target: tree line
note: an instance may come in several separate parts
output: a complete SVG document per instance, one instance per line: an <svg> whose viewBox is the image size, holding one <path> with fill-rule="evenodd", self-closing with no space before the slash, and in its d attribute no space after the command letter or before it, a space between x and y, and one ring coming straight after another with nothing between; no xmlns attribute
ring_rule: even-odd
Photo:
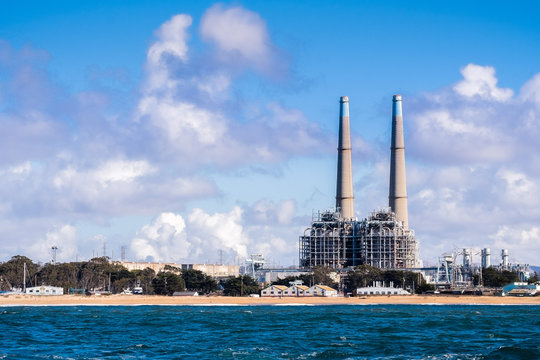
<svg viewBox="0 0 540 360"><path fill-rule="evenodd" d="M18 255L13 257L8 261L0 264L0 291L8 291L14 288L19 288L45 285L62 287L67 294L71 288L85 292L91 290L107 290L113 293L120 293L125 289L138 285L142 287L145 294L170 295L178 291L192 291L207 294L218 291L222 291L224 295L241 296L259 292L259 287L257 282L247 275L234 277L220 282L199 270L191 269L182 269L167 265L164 270L156 274L151 268L130 271L119 263L109 261L108 257L97 257L88 261L61 263L54 264L48 263L40 266L25 256ZM26 264L26 284L23 285L24 271Z"/></svg>

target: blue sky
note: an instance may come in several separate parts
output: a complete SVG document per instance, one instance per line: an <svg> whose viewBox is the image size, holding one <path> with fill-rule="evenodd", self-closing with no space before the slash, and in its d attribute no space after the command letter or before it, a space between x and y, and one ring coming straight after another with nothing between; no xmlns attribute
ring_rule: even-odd
<svg viewBox="0 0 540 360"><path fill-rule="evenodd" d="M148 1L54 2L21 1L3 4L0 14L0 121L3 150L0 156L0 247L2 260L19 253L48 262L52 245L59 246L59 260L87 259L107 246L109 256L119 257L121 246L126 246L128 259L193 262L218 261L220 248L229 262L260 251L275 265L297 264L297 239L309 223L313 211L334 205L335 152L339 95L350 96L356 214L360 218L387 204L391 95L403 93L410 223L421 243L421 255L428 264L442 253L463 247L491 247L494 254L509 247L511 261L537 263L540 238L540 210L533 198L540 190L537 141L540 106L540 27L537 22L538 4L496 2L405 3L282 1L223 2Z"/></svg>

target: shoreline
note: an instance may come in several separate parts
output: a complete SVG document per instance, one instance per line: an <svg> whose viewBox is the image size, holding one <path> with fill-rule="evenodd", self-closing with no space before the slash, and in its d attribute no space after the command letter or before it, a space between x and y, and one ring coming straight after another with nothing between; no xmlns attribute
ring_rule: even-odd
<svg viewBox="0 0 540 360"><path fill-rule="evenodd" d="M346 298L342 297L262 297L257 298L251 297L201 296L177 297L153 295L117 295L95 296L68 295L44 296L13 294L0 296L0 307L29 306L137 306L153 305L172 306L178 305L191 306L247 306L270 305L280 306L317 305L536 305L540 305L540 296L532 297L507 297L491 296L439 295L367 296Z"/></svg>

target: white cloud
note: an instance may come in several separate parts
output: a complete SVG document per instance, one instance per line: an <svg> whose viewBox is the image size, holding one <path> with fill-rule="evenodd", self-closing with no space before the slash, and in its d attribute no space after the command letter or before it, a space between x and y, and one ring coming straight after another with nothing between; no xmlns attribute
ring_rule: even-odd
<svg viewBox="0 0 540 360"><path fill-rule="evenodd" d="M260 200L247 210L252 218L251 222L260 224L277 223L281 225L287 225L291 223L296 215L296 203L294 199L289 199L277 203L266 200Z"/></svg>
<svg viewBox="0 0 540 360"><path fill-rule="evenodd" d="M187 258L191 250L191 244L187 241L185 230L186 225L182 216L171 213L162 213L150 224L143 226L131 243L131 250L139 260L164 261L170 261Z"/></svg>
<svg viewBox="0 0 540 360"><path fill-rule="evenodd" d="M207 41L213 42L219 50L219 54L222 59L233 62L244 62L261 70L267 70L272 64L274 53L269 37L265 23L258 14L240 7L225 8L220 5L215 5L207 10L203 16L200 27L202 38Z"/></svg>
<svg viewBox="0 0 540 360"><path fill-rule="evenodd" d="M540 109L540 74L537 74L534 76L524 84L520 90L519 97L523 102L531 102L535 104Z"/></svg>
<svg viewBox="0 0 540 360"><path fill-rule="evenodd" d="M221 114L197 107L196 104L174 100L170 97L162 97L148 96L141 100L138 107L140 115L148 114L154 126L162 131L171 143L176 143L177 147L182 147L182 145L192 145L194 140L204 146L214 144L219 141L227 130L227 126Z"/></svg>
<svg viewBox="0 0 540 360"><path fill-rule="evenodd" d="M201 253L210 250L214 249L214 251L221 250L232 251L241 257L246 258L248 254L248 247L249 239L246 235L242 223L242 211L240 207L236 206L228 213L216 213L212 215L208 214L201 209L194 209L188 217L190 231L192 231L190 238L206 246L200 248Z"/></svg>
<svg viewBox="0 0 540 360"><path fill-rule="evenodd" d="M224 251L232 260L236 256L246 259L249 240L244 231L242 223L242 211L239 207L235 207L228 213L220 213L208 214L204 210L196 208L187 216L187 223L181 215L170 213L162 213L150 224L143 226L131 243L131 248L138 259L152 259L156 261L163 261L192 262L197 261L202 262L215 259L218 250Z"/></svg>
<svg viewBox="0 0 540 360"><path fill-rule="evenodd" d="M463 75L464 79L455 85L454 90L461 95L469 98L478 97L484 99L499 101L508 101L513 95L513 91L510 89L497 88L497 84L498 80L495 76L495 68L488 66L482 66L474 64L469 64L460 70L462 75Z"/></svg>
<svg viewBox="0 0 540 360"><path fill-rule="evenodd" d="M514 96L512 90L498 88L494 68L468 64L462 71L463 79L450 89L445 88L407 100L407 111L404 115L406 126L406 139L410 225L421 240L421 251L426 258L432 261L444 251L450 251L455 247L489 247L496 252L504 247L509 249L517 262L534 262L532 255L535 235L534 229L540 214L534 194L540 189L539 174L540 154L537 150L537 139L539 133L537 94L540 79L537 74L522 87L518 96Z"/></svg>
<svg viewBox="0 0 540 360"><path fill-rule="evenodd" d="M192 19L189 15L180 14L174 16L168 21L163 24L155 33L158 40L152 44L147 53L147 65L149 77L148 87L147 91L158 90L162 88L171 88L175 86L175 82L170 77L166 60L166 56L174 57L184 62L188 60L187 56L188 48L187 44L188 36L187 29L192 25Z"/></svg>
<svg viewBox="0 0 540 360"><path fill-rule="evenodd" d="M10 167L8 171L13 174L20 175L28 174L31 170L31 165L30 161L25 161L25 162L16 166L14 166Z"/></svg>
<svg viewBox="0 0 540 360"><path fill-rule="evenodd" d="M155 172L155 169L146 161L142 160L134 161L110 160L94 171L92 175L97 181L104 186L106 186L110 183L117 182L132 182L138 178Z"/></svg>
<svg viewBox="0 0 540 360"><path fill-rule="evenodd" d="M87 170L82 172L70 167L63 170L58 173L53 180L55 187L59 189L69 184L76 186L82 182L89 188L104 188L115 183L130 183L140 178L156 171L146 160L122 160L118 159L107 161L96 168Z"/></svg>
<svg viewBox="0 0 540 360"><path fill-rule="evenodd" d="M538 244L540 244L540 227L536 226L525 227L512 225L505 225L499 227L495 233L489 236L492 242L492 246L498 250L505 249L509 249L509 259L511 263L516 263L538 265L536 253L538 253Z"/></svg>
<svg viewBox="0 0 540 360"><path fill-rule="evenodd" d="M71 225L62 225L53 230L46 233L44 238L38 240L28 248L28 255L34 260L38 260L46 262L50 262L53 257L52 247L57 247L56 260L60 262L74 261L78 253L76 233L76 228Z"/></svg>
<svg viewBox="0 0 540 360"><path fill-rule="evenodd" d="M150 85L144 86L136 110L135 119L149 135L156 155L169 161L173 159L183 166L210 164L221 166L231 166L261 161L272 162L298 154L305 154L321 150L321 144L326 138L319 127L307 120L299 110L284 107L276 103L271 103L261 108L239 104L235 98L234 80L244 70L253 66L266 67L266 62L275 56L265 25L258 15L240 7L225 9L220 6L214 6L205 13L201 22L202 38L215 42L218 58L225 53L230 55L235 53L234 66L213 56L204 56L204 61L200 61L200 54L194 53L188 57L187 30L191 23L186 17L174 16L156 32L156 41L149 47L146 70ZM183 35L174 37L169 36L170 28ZM156 61L165 57L168 61ZM183 65L177 67L175 61ZM229 109L236 109L232 114Z"/></svg>

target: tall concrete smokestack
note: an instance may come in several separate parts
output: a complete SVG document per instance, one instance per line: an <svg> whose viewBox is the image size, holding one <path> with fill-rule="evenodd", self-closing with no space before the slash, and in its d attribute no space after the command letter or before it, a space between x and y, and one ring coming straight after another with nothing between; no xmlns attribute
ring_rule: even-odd
<svg viewBox="0 0 540 360"><path fill-rule="evenodd" d="M339 134L338 151L337 185L336 198L336 208L338 208L343 218L350 219L354 217L354 200L352 174L351 144L350 135L349 104L349 98L343 95L340 99Z"/></svg>
<svg viewBox="0 0 540 360"><path fill-rule="evenodd" d="M405 153L403 129L402 104L402 99L401 95L393 95L392 122L391 158L390 167L389 206L396 215L397 219L403 222L404 228L408 230L408 215L407 202L406 181L405 158Z"/></svg>

